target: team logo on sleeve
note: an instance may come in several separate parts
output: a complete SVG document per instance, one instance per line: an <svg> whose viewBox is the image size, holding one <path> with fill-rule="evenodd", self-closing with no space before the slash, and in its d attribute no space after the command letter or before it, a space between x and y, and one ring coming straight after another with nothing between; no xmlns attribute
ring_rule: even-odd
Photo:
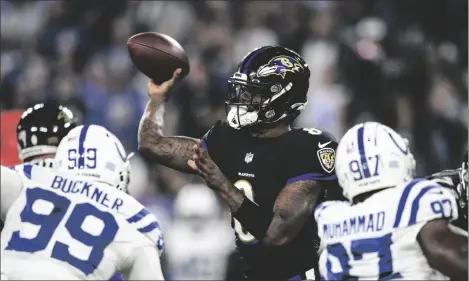
<svg viewBox="0 0 469 281"><path fill-rule="evenodd" d="M324 170L329 173L333 171L335 164L335 150L331 148L322 148L317 151L318 158L321 165Z"/></svg>
<svg viewBox="0 0 469 281"><path fill-rule="evenodd" d="M248 165L251 161L252 162L254 155L255 154L248 152L250 153L246 153L245 158L244 162L245 161Z"/></svg>

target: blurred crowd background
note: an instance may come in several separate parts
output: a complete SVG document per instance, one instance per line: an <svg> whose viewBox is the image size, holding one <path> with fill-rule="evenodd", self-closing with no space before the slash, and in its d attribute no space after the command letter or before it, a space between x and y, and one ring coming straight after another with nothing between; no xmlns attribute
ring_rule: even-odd
<svg viewBox="0 0 469 281"><path fill-rule="evenodd" d="M260 46L278 44L291 48L303 56L311 68L311 76L308 106L296 121L297 126L320 128L332 132L338 140L348 128L360 121L377 120L394 128L408 138L417 161L419 176L458 166L467 147L468 91L468 0L429 1L425 0L273 1L178 1L68 0L64 1L0 1L1 33L1 110L23 109L35 103L53 99L69 107L83 122L103 125L118 136L126 146L127 152L136 151L138 123L147 99L147 79L134 68L128 56L126 42L132 34L147 31L163 32L178 40L188 53L192 71L177 87L166 109L165 134L201 137L217 119L225 117L224 101L227 93L227 80L245 54ZM150 165L137 155L132 161L131 193L156 213L165 231L175 225L178 218L174 200L180 189L196 179L157 165ZM220 233L225 233L226 217L223 213L220 224ZM200 216L224 212L211 210L201 211ZM202 261L198 271L208 270ZM231 235L219 236L231 240Z"/></svg>

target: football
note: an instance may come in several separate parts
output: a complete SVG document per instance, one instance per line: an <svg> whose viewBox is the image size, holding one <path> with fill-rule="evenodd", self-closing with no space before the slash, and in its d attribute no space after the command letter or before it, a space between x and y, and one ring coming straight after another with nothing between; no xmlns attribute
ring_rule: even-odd
<svg viewBox="0 0 469 281"><path fill-rule="evenodd" d="M129 38L127 42L128 51L133 64L144 74L153 80L157 84L159 84L170 79L176 69L181 68L182 70L179 79L184 78L189 72L190 67L188 57L182 46L174 39L167 35L155 32L145 32L143 33L136 34Z"/></svg>

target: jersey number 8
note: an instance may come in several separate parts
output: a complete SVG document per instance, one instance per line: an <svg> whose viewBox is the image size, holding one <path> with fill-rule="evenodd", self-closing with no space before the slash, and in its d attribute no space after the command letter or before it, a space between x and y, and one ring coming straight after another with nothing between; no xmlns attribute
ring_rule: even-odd
<svg viewBox="0 0 469 281"><path fill-rule="evenodd" d="M239 239L244 243L251 243L255 241L256 239L255 237L243 228L241 224L237 219L233 219L234 221L234 229ZM252 185L247 181L245 180L238 180L238 181L234 183L235 187L236 187L243 192L248 199L254 202L254 197Z"/></svg>
<svg viewBox="0 0 469 281"><path fill-rule="evenodd" d="M54 243L52 250L51 257L64 262L68 263L81 271L86 275L91 274L100 263L104 255L104 250L114 239L119 227L115 219L112 214L101 211L94 206L88 203L81 203L75 205L65 222L65 227L73 239L91 248L89 256L87 260L83 260L73 256L69 250L70 245L65 244L59 239L52 239L56 230L63 219L64 219L71 204L70 200L53 192L38 187L26 190L26 206L20 214L21 221L35 225L40 227L35 238L28 239L20 236L20 230L13 232L11 239L8 244L5 250L11 250L32 253L39 251L45 250L51 241ZM103 228L100 234L94 235L83 230L82 226L85 220L89 215L103 222ZM53 206L50 214L39 214L33 211L33 204L39 200L50 202Z"/></svg>

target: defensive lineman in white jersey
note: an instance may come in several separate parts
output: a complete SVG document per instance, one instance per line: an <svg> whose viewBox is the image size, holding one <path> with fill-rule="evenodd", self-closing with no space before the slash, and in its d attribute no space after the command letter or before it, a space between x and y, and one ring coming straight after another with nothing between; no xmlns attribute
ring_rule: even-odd
<svg viewBox="0 0 469 281"><path fill-rule="evenodd" d="M5 222L5 227L1 235L2 247L1 280L107 280L117 271L121 272L127 280L163 280L160 263L160 253L163 248L163 240L157 220L152 214L133 198L126 193L130 166L123 146L115 136L101 126L91 125L75 127L61 142L56 155L57 170L27 164L22 167L21 172L1 166L1 215Z"/></svg>
<svg viewBox="0 0 469 281"><path fill-rule="evenodd" d="M350 202L330 201L317 206L314 213L318 226L319 235L324 246L320 258L320 270L322 278L328 280L443 280L451 278L458 280L467 280L468 268L468 245L467 234L454 232L448 222L458 217L458 210L453 193L433 182L422 179L412 179L415 166L415 162L405 139L388 127L373 121L353 126L342 138L337 149L336 173L345 196Z"/></svg>

